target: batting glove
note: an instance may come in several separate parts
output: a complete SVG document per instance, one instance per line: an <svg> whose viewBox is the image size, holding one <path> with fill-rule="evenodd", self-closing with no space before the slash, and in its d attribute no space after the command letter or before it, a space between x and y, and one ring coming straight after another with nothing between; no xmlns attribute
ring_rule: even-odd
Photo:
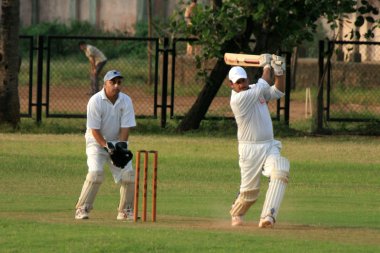
<svg viewBox="0 0 380 253"><path fill-rule="evenodd" d="M260 65L258 66L263 67L264 67L268 64L270 64L272 59L272 55L270 54L261 54L260 57Z"/></svg>
<svg viewBox="0 0 380 253"><path fill-rule="evenodd" d="M274 71L274 74L277 76L282 76L284 73L286 68L285 59L283 57L275 55L272 55L272 58L271 65Z"/></svg>

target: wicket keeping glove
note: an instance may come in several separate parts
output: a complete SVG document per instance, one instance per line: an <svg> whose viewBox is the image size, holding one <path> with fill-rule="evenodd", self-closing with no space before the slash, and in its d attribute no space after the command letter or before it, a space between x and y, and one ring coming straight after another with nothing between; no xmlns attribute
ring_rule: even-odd
<svg viewBox="0 0 380 253"><path fill-rule="evenodd" d="M106 142L106 146L104 146L104 150L111 155L112 155L115 150L115 147L112 142Z"/></svg>
<svg viewBox="0 0 380 253"><path fill-rule="evenodd" d="M128 151L128 146L127 142L118 142L115 144L115 148L112 154L110 154L111 161L113 165L122 169L128 164L128 162L132 160L133 156L132 152L129 149Z"/></svg>

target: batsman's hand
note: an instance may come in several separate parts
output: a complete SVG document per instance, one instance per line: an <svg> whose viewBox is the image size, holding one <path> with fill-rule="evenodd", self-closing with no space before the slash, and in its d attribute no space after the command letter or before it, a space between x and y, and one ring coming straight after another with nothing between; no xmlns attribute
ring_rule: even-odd
<svg viewBox="0 0 380 253"><path fill-rule="evenodd" d="M104 146L104 150L111 155L112 155L115 150L115 147L112 142L106 142L106 146Z"/></svg>
<svg viewBox="0 0 380 253"><path fill-rule="evenodd" d="M132 152L129 149L128 151L128 146L127 142L117 142L115 145L115 149L113 153L111 154L110 155L111 161L113 165L122 169L128 164L128 162L132 160L133 156Z"/></svg>
<svg viewBox="0 0 380 253"><path fill-rule="evenodd" d="M286 65L284 57L279 56L275 55L272 55L271 66L273 68L275 76L280 76L284 75L286 69Z"/></svg>
<svg viewBox="0 0 380 253"><path fill-rule="evenodd" d="M270 64L272 59L272 55L270 54L261 54L260 57L260 67L264 67L268 64Z"/></svg>

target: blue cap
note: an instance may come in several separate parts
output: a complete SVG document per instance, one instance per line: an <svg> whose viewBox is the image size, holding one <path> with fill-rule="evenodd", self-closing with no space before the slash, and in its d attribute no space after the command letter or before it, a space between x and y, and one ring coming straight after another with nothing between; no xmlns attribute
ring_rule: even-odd
<svg viewBox="0 0 380 253"><path fill-rule="evenodd" d="M120 77L123 78L123 77L119 71L115 70L111 70L109 71L108 71L104 77L104 82L105 82L109 80L111 80L116 77Z"/></svg>

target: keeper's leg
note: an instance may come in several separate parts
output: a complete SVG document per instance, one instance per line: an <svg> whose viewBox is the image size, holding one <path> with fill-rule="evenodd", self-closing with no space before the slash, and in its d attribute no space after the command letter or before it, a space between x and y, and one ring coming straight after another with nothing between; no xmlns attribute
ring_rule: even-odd
<svg viewBox="0 0 380 253"><path fill-rule="evenodd" d="M256 189L252 190L241 192L239 194L232 206L230 213L232 218L232 222L231 225L233 226L237 226L242 225L243 221L243 217L245 214L249 209L256 201L258 197L259 193L259 189Z"/></svg>
<svg viewBox="0 0 380 253"><path fill-rule="evenodd" d="M270 166L274 166L271 170L269 186L267 191L266 196L261 215L259 226L263 228L268 227L273 227L277 217L279 210L285 191L288 181L290 167L289 162L286 158L279 156L268 158L273 160L269 162Z"/></svg>
<svg viewBox="0 0 380 253"><path fill-rule="evenodd" d="M94 172L88 172L78 201L76 205L76 213L75 218L78 219L86 219L88 218L88 214L91 210L93 208L93 204L97 193L104 179L103 171L98 171Z"/></svg>
<svg viewBox="0 0 380 253"><path fill-rule="evenodd" d="M135 182L134 171L131 166L127 166L127 168L122 170L121 174L120 189L120 200L118 208L118 214L117 219L120 220L132 220L133 218L134 193L135 186Z"/></svg>

